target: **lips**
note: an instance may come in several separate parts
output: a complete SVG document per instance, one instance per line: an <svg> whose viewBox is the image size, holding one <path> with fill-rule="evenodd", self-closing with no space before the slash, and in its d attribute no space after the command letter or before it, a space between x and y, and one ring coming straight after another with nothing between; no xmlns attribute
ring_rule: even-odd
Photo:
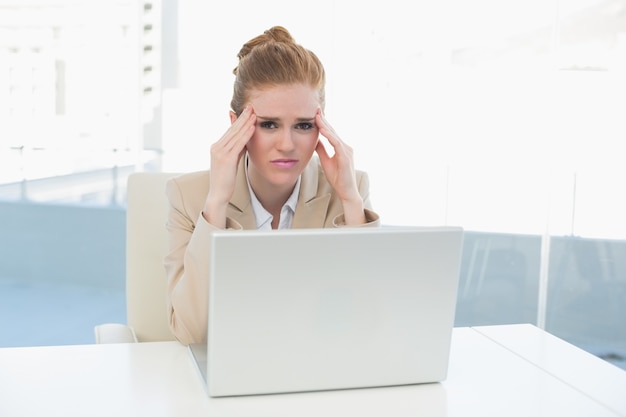
<svg viewBox="0 0 626 417"><path fill-rule="evenodd" d="M288 169L292 168L297 165L298 161L299 160L293 159L276 159L271 161L271 164L276 167L282 169Z"/></svg>

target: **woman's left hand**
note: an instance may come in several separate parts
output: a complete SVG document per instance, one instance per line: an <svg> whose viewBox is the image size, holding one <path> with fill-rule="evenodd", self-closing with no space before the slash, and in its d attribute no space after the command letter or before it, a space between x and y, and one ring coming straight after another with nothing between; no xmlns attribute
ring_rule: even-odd
<svg viewBox="0 0 626 417"><path fill-rule="evenodd" d="M334 155L330 156L321 140L317 143L316 150L326 177L342 202L344 209L346 224L360 224L365 223L365 217L363 207L363 201L357 186L353 160L353 149L344 142L340 138L326 119L319 108L315 119L320 134L326 138L334 150Z"/></svg>

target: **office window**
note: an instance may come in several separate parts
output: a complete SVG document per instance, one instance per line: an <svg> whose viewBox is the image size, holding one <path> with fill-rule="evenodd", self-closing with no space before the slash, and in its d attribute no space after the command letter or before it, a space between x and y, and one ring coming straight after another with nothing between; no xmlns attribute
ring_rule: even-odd
<svg viewBox="0 0 626 417"><path fill-rule="evenodd" d="M228 114L236 55L243 42L275 24L285 25L300 42L318 53L328 72L326 115L342 138L355 148L356 166L370 173L373 202L387 224L462 225L468 232L464 250L457 316L457 325L532 322L620 365L626 353L626 338L622 323L626 281L624 267L626 232L626 200L619 191L626 185L620 145L626 134L626 77L626 0L479 0L360 2L357 14L352 3L324 0L304 12L287 2L190 3L166 0L162 2L90 2L97 7L119 7L131 13L126 36L117 29L103 30L106 40L120 47L129 36L153 38L155 49L176 37L176 54L164 54L162 62L176 63L179 83L164 84L160 68L149 45L126 49L135 64L130 90L160 93L145 101L134 95L132 110L109 113L128 115L130 128L119 149L132 149L131 153L109 152L116 141L103 140L99 155L109 162L129 157L125 166L146 162L146 150L155 150L159 161L149 167L173 172L209 168L209 147L229 126ZM17 74L3 65L0 80L6 80L0 104L6 115L14 102L29 103L29 114L48 111L66 115L77 110L69 92L52 94L51 83L71 83L76 71L68 60L56 59L34 71ZM36 149L15 141L5 146L5 159L13 177L18 179L39 165L14 156L29 151L28 161L38 161ZM159 42L158 21L175 20L176 30ZM123 202L123 171L119 183L112 201ZM100 83L101 94L126 90L121 82L107 89ZM32 85L37 80L38 99L23 85ZM83 165L74 159L53 166ZM160 6L176 9L176 13L159 13ZM14 193L24 192L14 178ZM4 48L0 54L15 54L14 49ZM98 127L98 119L85 124Z"/></svg>
<svg viewBox="0 0 626 417"><path fill-rule="evenodd" d="M2 318L0 346L81 343L93 342L93 325L111 321L125 321L124 293L125 185L128 174L138 169L150 168L155 154L142 132L150 124L160 97L160 2L128 0L8 0L0 2L0 249L3 254L0 264L0 314Z"/></svg>
<svg viewBox="0 0 626 417"><path fill-rule="evenodd" d="M23 199L31 201L57 201L108 204L110 200L123 204L123 192L115 194L116 188L125 186L125 174L155 158L148 147L145 151L143 128L151 119L153 110L160 97L159 10L157 2L128 0L111 1L35 0L31 1L4 1L0 7L0 54L2 58L0 68L0 144L4 164L0 174L0 184L5 199ZM56 182L54 193L44 179L70 175L69 181ZM99 178L93 178L96 171L100 172Z"/></svg>

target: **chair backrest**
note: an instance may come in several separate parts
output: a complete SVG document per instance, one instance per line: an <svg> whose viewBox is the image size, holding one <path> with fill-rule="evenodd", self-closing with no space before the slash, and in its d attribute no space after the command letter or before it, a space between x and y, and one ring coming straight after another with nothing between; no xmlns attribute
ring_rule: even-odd
<svg viewBox="0 0 626 417"><path fill-rule="evenodd" d="M138 172L130 175L128 179L127 196L126 253L126 290L127 322L134 330L139 342L176 340L169 329L166 307L166 289L167 281L163 262L168 246L166 225L168 206L165 190L166 181L177 173L158 173Z"/></svg>

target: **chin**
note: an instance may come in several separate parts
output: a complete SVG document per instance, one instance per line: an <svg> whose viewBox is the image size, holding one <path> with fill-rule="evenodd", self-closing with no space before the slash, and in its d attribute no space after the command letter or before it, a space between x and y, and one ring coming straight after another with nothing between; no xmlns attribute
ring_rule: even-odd
<svg viewBox="0 0 626 417"><path fill-rule="evenodd" d="M297 173L293 173L278 175L272 175L269 179L272 184L278 187L291 186L295 185L298 178L302 171L298 171Z"/></svg>

